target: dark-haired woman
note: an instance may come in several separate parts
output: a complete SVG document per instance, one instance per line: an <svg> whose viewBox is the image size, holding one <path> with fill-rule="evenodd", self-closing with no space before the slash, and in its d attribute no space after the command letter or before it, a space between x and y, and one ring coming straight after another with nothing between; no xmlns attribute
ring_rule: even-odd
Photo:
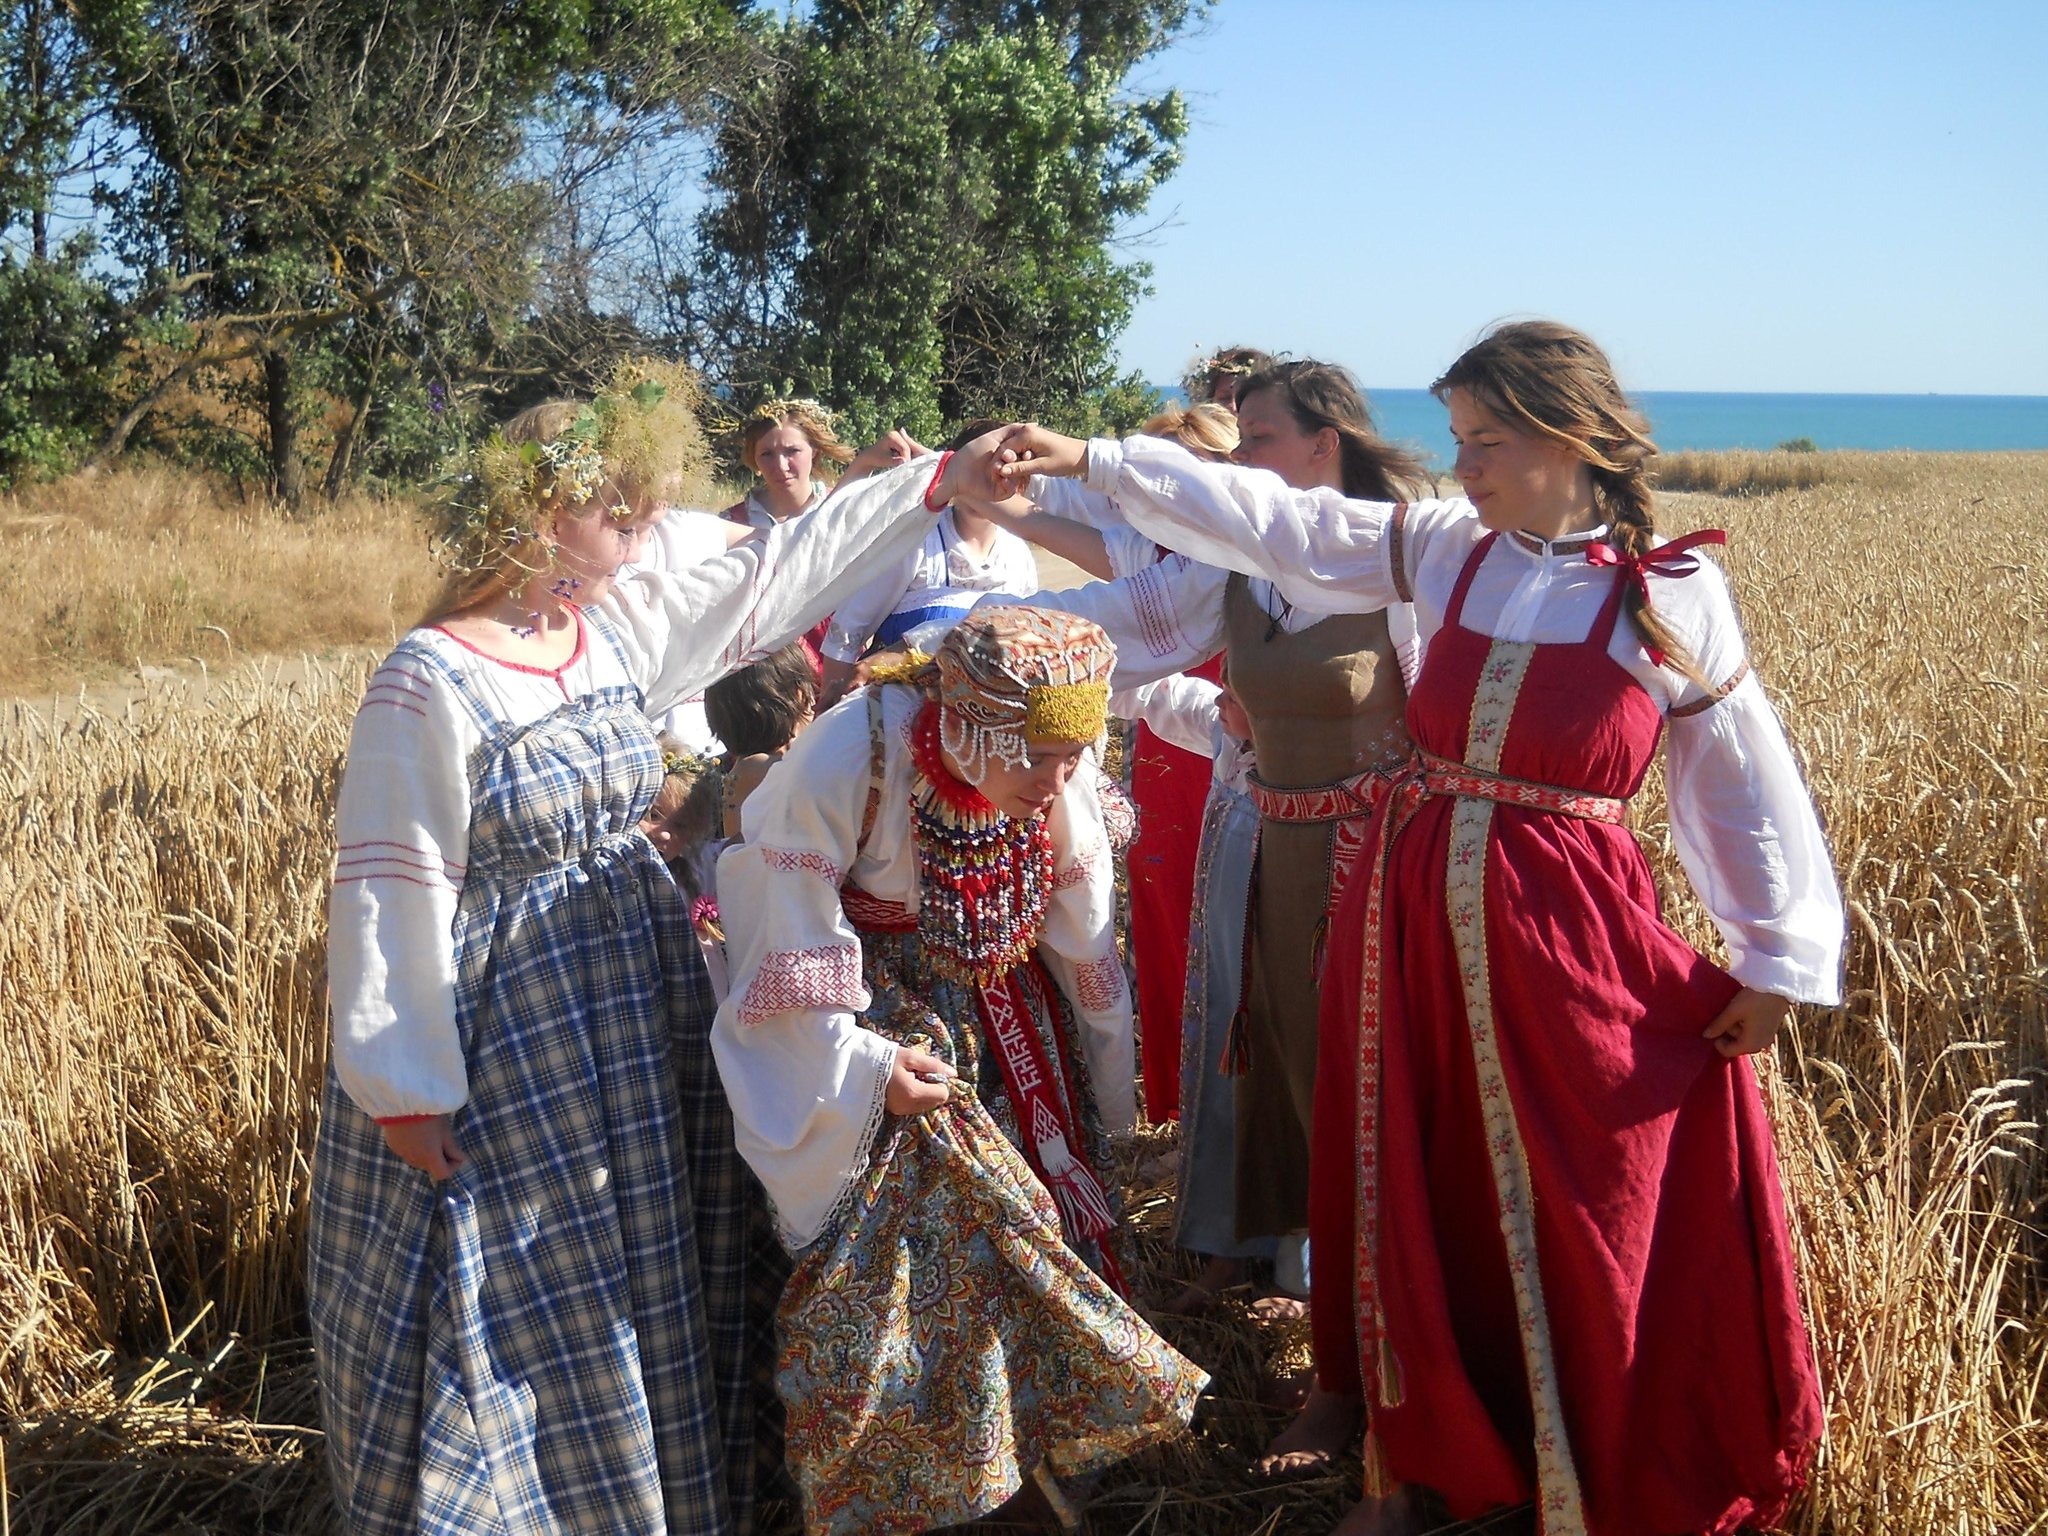
<svg viewBox="0 0 2048 1536"><path fill-rule="evenodd" d="M1265 573L1294 598L1369 608L1412 596L1427 652L1408 712L1419 763L1383 804L1344 909L1326 997L1311 1233L1320 1264L1340 1254L1355 1268L1350 1316L1317 1302L1318 1362L1325 1386L1367 1391L1373 1432L1368 1468L1439 1495L1458 1518L1533 1499L1546 1533L1724 1532L1777 1520L1801 1478L1823 1425L1769 1129L1747 1055L1771 1045L1793 1001L1835 1003L1844 920L1826 845L1775 713L1748 669L1739 624L1719 569L1654 534L1646 467L1654 448L1594 343L1562 325L1504 325L1461 357L1435 386L1450 408L1464 498L1399 508L1289 491L1265 477L1216 470L1147 442L1089 444L1084 467L1142 529L1205 559ZM1663 737L1673 842L1730 951L1726 970L1700 956L1662 921L1646 859L1622 821ZM1407 1531L1424 1500L1381 1483L1344 1530ZM1010 446L1073 473L1074 450L1026 428Z"/></svg>
<svg viewBox="0 0 2048 1536"><path fill-rule="evenodd" d="M1226 1047L1235 1091L1235 1230L1245 1253L1273 1250L1281 1289L1303 1289L1301 1233L1308 1223L1310 1126L1317 1079L1318 978L1332 914L1363 840L1371 806L1409 754L1402 659L1413 654L1413 624L1405 608L1339 611L1339 604L1299 602L1264 577L1237 575L1175 555L1120 581L1029 598L1032 603L1065 608L1102 624L1120 646L1118 685L1131 688L1225 649L1232 685L1250 718L1258 767L1249 784L1260 819L1242 994ZM1362 393L1347 370L1311 360L1273 364L1243 379L1237 391L1238 462L1273 471L1288 488L1382 500L1411 496L1424 480L1419 465L1375 434ZM1299 1471L1327 1461L1356 1433L1356 1402L1311 1393L1300 1417L1273 1442L1264 1471ZM1212 1289L1236 1278L1236 1258L1218 1254L1195 1285ZM1043 480L1031 482L1034 496L1065 508L1073 498L1043 495Z"/></svg>

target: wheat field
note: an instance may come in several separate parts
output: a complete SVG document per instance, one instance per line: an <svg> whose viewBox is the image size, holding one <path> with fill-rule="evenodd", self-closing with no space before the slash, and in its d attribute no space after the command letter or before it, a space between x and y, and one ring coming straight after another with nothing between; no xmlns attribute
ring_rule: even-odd
<svg viewBox="0 0 2048 1536"><path fill-rule="evenodd" d="M69 718L0 704L0 1373L5 1533L329 1531L298 1267L313 1108L324 1055L321 921L331 849L330 810L354 699L373 652L357 650L279 670L257 666L200 694L157 683L124 707ZM1822 482L1749 498L1670 497L1668 527L1722 525L1759 672L1786 715L1835 847L1853 918L1846 1007L1804 1014L1765 1069L1828 1399L1829 1436L1790 1529L1811 1534L2048 1531L2048 1237L2042 1226L2048 1171L2037 1124L2048 1063L2048 640L2036 492L2048 455L1827 455ZM1098 1533L1320 1532L1348 1500L1351 1473L1272 1488L1246 1470L1277 1421L1256 1404L1259 1367L1300 1347L1300 1338L1264 1330L1235 1299L1211 1316L1166 1326L1219 1380L1193 1434L1124 1466L1097 1488L1088 1527ZM1125 1169L1146 1290L1159 1295L1185 1271L1165 1242L1171 1128L1142 1134ZM1682 924L1706 945L1711 935L1677 878L1654 793L1637 810ZM373 628L404 606L369 600Z"/></svg>

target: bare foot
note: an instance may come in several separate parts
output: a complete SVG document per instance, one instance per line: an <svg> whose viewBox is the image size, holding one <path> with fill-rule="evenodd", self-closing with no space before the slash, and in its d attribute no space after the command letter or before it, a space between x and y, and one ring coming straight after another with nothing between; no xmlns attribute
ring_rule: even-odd
<svg viewBox="0 0 2048 1536"><path fill-rule="evenodd" d="M1430 1502L1402 1486L1382 1499L1359 1499L1329 1531L1329 1536L1421 1536L1438 1529L1438 1521L1430 1509Z"/></svg>
<svg viewBox="0 0 2048 1536"><path fill-rule="evenodd" d="M1170 1300L1160 1306L1159 1311L1165 1315L1194 1316L1206 1311L1213 1306L1221 1292L1239 1283L1243 1274L1243 1265L1239 1259L1218 1256L1210 1258L1195 1278Z"/></svg>
<svg viewBox="0 0 2048 1536"><path fill-rule="evenodd" d="M1253 1320L1265 1323L1285 1323L1297 1321L1308 1314L1308 1301L1283 1293L1276 1293L1255 1299L1248 1308Z"/></svg>
<svg viewBox="0 0 2048 1536"><path fill-rule="evenodd" d="M1312 1388L1299 1414L1272 1442L1254 1469L1257 1475L1267 1477L1298 1475L1322 1470L1347 1448L1359 1428L1362 1406L1358 1399Z"/></svg>

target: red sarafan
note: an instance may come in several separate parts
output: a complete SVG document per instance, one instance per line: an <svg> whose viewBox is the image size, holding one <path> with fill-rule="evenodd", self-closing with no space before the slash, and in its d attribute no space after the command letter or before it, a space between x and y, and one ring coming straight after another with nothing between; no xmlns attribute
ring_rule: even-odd
<svg viewBox="0 0 2048 1536"><path fill-rule="evenodd" d="M1740 987L1662 922L1648 862L1620 815L1654 760L1663 724L1657 702L1609 653L1627 575L1617 577L1587 640L1574 644L1497 641L1460 623L1466 594L1497 533L1469 554L1412 696L1409 720L1422 762L1386 802L1347 897L1325 992L1311 1218L1315 1254L1356 1256L1352 1311L1317 1291L1317 1357L1327 1389L1365 1392L1377 1449L1393 1479L1439 1490L1457 1517L1536 1499L1547 1532L1729 1531L1782 1514L1823 1427L1768 1123L1750 1063L1724 1058L1702 1034Z"/></svg>

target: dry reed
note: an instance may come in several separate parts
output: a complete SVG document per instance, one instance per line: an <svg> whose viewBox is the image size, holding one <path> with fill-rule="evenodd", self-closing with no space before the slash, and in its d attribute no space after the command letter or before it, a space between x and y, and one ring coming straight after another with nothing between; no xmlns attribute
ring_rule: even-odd
<svg viewBox="0 0 2048 1536"><path fill-rule="evenodd" d="M1739 502L1673 497L1671 523L1724 523L1760 676L1781 703L1827 821L1853 912L1847 1006L1803 1015L1766 1073L1829 1403L1829 1436L1791 1528L1830 1534L2039 1532L2048 1506L2048 1241L2039 1222L2048 1166L2035 1125L2047 1059L2048 665L2039 626L2048 598L2032 492L2048 457L1847 459L1828 484ZM319 1531L331 1524L312 1427L299 1275L310 1114L322 1061L320 916L330 851L330 801L362 661L352 658L185 697L174 692L58 729L21 712L0 724L0 1381L9 1534L66 1530ZM1255 1403L1259 1368L1295 1341L1265 1335L1235 1299L1209 1318L1166 1324L1219 1381L1191 1436L1134 1459L1098 1487L1089 1527L1101 1533L1317 1532L1345 1506L1356 1470L1272 1489L1247 1470L1276 1421ZM1168 1130L1142 1137L1128 1179L1145 1293L1163 1295L1187 1269L1166 1244ZM1639 817L1685 930L1709 943L1704 918L1681 889L1654 794Z"/></svg>

